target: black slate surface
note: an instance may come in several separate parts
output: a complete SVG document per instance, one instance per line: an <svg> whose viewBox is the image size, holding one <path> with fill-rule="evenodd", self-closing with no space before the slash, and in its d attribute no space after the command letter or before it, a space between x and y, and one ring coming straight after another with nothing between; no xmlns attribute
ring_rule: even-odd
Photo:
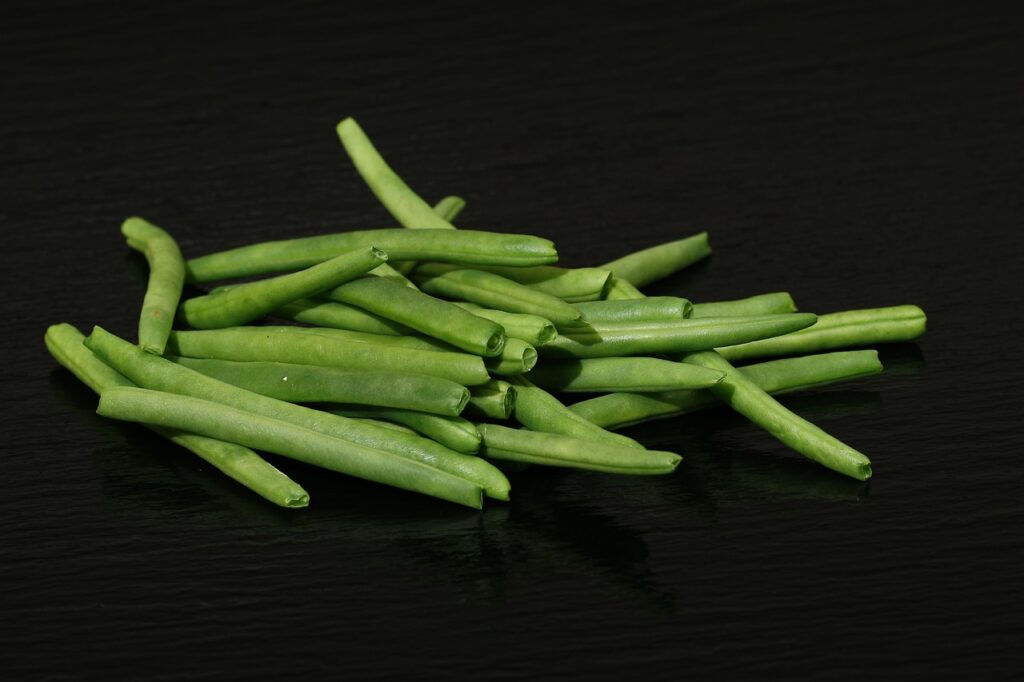
<svg viewBox="0 0 1024 682"><path fill-rule="evenodd" d="M6 679L280 679L286 677L549 679L698 678L1007 678L1021 666L1021 581L1020 274L1024 131L1024 35L1012 12L963 4L910 5L805 2L647 3L584 11L479 4L400 6L307 1L280 10L260 3L172 3L125 9L76 2L9 9L0 26L0 178L4 301L0 563L0 662ZM274 460L310 490L314 505L297 513L274 509L149 432L97 418L94 397L48 357L41 342L45 325L62 320L132 336L145 278L144 262L125 248L117 228L124 216L141 214L172 231L190 255L256 240L391 224L344 157L332 127L343 115L356 115L395 167L429 200L454 192L469 200L462 226L534 233L555 239L568 265L600 263L626 251L707 229L716 252L709 261L650 289L705 301L787 289L810 312L917 302L930 314L930 329L919 343L883 348L884 375L785 398L784 402L873 457L875 476L866 486L799 460L743 419L720 410L628 430L648 445L681 451L687 459L676 475L654 480L535 470L513 477L514 501L478 513Z"/></svg>

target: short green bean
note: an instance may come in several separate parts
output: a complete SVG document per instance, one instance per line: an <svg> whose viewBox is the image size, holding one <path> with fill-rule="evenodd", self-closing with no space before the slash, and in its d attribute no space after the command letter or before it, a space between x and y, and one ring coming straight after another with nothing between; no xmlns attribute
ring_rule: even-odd
<svg viewBox="0 0 1024 682"><path fill-rule="evenodd" d="M501 356L497 357L484 358L485 365L490 373L504 376L517 375L531 371L537 363L538 355L535 348L522 340L515 338L508 338Z"/></svg>
<svg viewBox="0 0 1024 682"><path fill-rule="evenodd" d="M789 292L774 292L741 299L693 304L692 318L743 316L774 314L797 312L797 308Z"/></svg>
<svg viewBox="0 0 1024 682"><path fill-rule="evenodd" d="M653 392L671 390L708 388L720 382L725 377L722 372L668 360L646 357L601 357L542 363L530 372L529 380L546 389L567 392L599 392L614 391Z"/></svg>
<svg viewBox="0 0 1024 682"><path fill-rule="evenodd" d="M467 416L486 417L504 420L509 418L514 410L515 402L515 390L509 382L502 380L492 380L483 385L474 387L470 391L469 403L467 407Z"/></svg>
<svg viewBox="0 0 1024 682"><path fill-rule="evenodd" d="M470 454L478 453L480 443L480 435L473 423L461 417L453 417L399 409L380 409L354 405L341 408L329 408L333 413L352 418L370 417L402 425L455 451Z"/></svg>
<svg viewBox="0 0 1024 682"><path fill-rule="evenodd" d="M517 338L534 347L542 345L553 339L556 333L555 325L549 320L540 316L520 313L514 313L482 307L473 303L463 302L455 302L456 305L474 314L497 323L503 327L507 337Z"/></svg>
<svg viewBox="0 0 1024 682"><path fill-rule="evenodd" d="M184 261L177 243L167 232L139 217L131 217L124 221L120 229L130 248L142 252L151 268L138 328L139 345L147 352L162 355L171 329L182 292L185 273Z"/></svg>
<svg viewBox="0 0 1024 682"><path fill-rule="evenodd" d="M658 296L639 299L606 300L580 303L575 305L585 316L590 325L626 323L659 322L669 322L681 320L690 317L692 305L687 299L669 296Z"/></svg>
<svg viewBox="0 0 1024 682"><path fill-rule="evenodd" d="M688 266L710 255L711 251L706 231L684 239L668 242L635 252L609 262L599 267L612 271L614 278L626 280L636 287L642 287Z"/></svg>

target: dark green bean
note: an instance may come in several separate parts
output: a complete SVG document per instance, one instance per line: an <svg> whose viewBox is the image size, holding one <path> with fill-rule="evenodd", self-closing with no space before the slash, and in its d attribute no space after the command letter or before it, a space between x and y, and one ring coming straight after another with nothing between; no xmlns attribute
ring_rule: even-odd
<svg viewBox="0 0 1024 682"><path fill-rule="evenodd" d="M492 380L483 385L474 387L470 390L469 404L467 406L467 416L486 417L504 420L508 419L514 410L515 400L515 390L509 382L501 380Z"/></svg>
<svg viewBox="0 0 1024 682"><path fill-rule="evenodd" d="M772 394L818 386L873 375L883 371L875 350L863 350L831 353L804 357L770 361L738 368L742 373L762 390ZM606 428L619 428L654 419L671 417L722 404L717 398L708 390L680 390L645 394L624 392L612 393L575 403L568 409L588 422ZM523 399L522 389L518 388L517 406Z"/></svg>
<svg viewBox="0 0 1024 682"><path fill-rule="evenodd" d="M688 266L710 255L711 251L706 231L684 239L664 243L632 253L600 266L604 269L611 270L615 278L626 280L636 287L642 287Z"/></svg>
<svg viewBox="0 0 1024 682"><path fill-rule="evenodd" d="M263 395L290 402L317 402L348 403L405 409L451 416L459 415L470 399L467 387L439 377L415 374L400 374L389 372L356 372L330 367L277 362L240 362L227 360L179 357L170 359L179 364L217 379Z"/></svg>
<svg viewBox="0 0 1024 682"><path fill-rule="evenodd" d="M357 307L342 303L317 299L299 299L274 311L273 316L321 327L326 327L384 335L408 335L416 332L404 325L363 310Z"/></svg>
<svg viewBox="0 0 1024 682"><path fill-rule="evenodd" d="M695 303L691 314L693 318L743 316L788 313L796 312L797 308L789 292L773 292L735 300L701 303Z"/></svg>
<svg viewBox="0 0 1024 682"><path fill-rule="evenodd" d="M503 327L507 337L517 338L534 347L542 345L552 340L556 333L555 325L549 320L540 316L520 313L514 313L482 307L473 303L463 302L455 302L454 304L474 314L497 323Z"/></svg>
<svg viewBox="0 0 1024 682"><path fill-rule="evenodd" d="M399 409L382 409L353 405L338 409L334 408L328 409L333 413L352 418L370 417L402 425L433 440L450 449L467 454L474 454L478 452L480 444L480 435L473 423L461 417L453 417Z"/></svg>
<svg viewBox="0 0 1024 682"><path fill-rule="evenodd" d="M142 253L149 264L150 272L138 327L139 345L147 352L162 355L172 326L182 291L185 271L183 258L176 242L167 232L139 217L130 217L121 226L121 233L126 237L129 247Z"/></svg>
<svg viewBox="0 0 1024 682"><path fill-rule="evenodd" d="M198 329L211 329L238 326L259 318L293 301L322 293L366 273L387 260L387 254L374 248L370 247L346 253L298 272L238 285L213 293L187 300L180 307L180 315L186 323ZM379 281L379 278L367 278L368 281Z"/></svg>
<svg viewBox="0 0 1024 682"><path fill-rule="evenodd" d="M609 324L677 321L690 317L692 305L687 299L669 296L659 296L634 299L607 300L579 303L575 305L585 316L589 324L594 325Z"/></svg>
<svg viewBox="0 0 1024 682"><path fill-rule="evenodd" d="M531 372L529 378L533 382L547 389L568 392L599 392L614 391L653 392L671 390L708 388L720 382L724 377L723 373L691 365L649 357L602 357L542 363Z"/></svg>

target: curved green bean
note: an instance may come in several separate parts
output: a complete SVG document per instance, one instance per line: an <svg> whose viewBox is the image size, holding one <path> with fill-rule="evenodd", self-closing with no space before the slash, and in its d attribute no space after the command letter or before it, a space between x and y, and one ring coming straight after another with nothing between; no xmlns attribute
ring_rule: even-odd
<svg viewBox="0 0 1024 682"><path fill-rule="evenodd" d="M443 378L425 375L384 372L349 371L331 367L264 361L242 362L228 360L175 357L172 361L206 375L260 394L289 402L314 402L347 403L414 410L440 415L458 416L469 401L469 391L466 387Z"/></svg>
<svg viewBox="0 0 1024 682"><path fill-rule="evenodd" d="M477 269L488 271L563 300L572 303L600 300L611 278L611 272L600 268L565 268L557 266L544 265L529 267L483 266Z"/></svg>
<svg viewBox="0 0 1024 682"><path fill-rule="evenodd" d="M515 390L509 382L501 380L492 380L483 385L474 387L470 391L469 403L467 407L467 414L482 417L505 420L511 416L515 406Z"/></svg>
<svg viewBox="0 0 1024 682"><path fill-rule="evenodd" d="M875 350L840 352L771 361L738 368L742 373L762 390L771 394L814 387L876 374L883 370ZM654 419L671 417L722 404L711 392L706 390L680 390L644 394L623 392L612 393L575 403L567 409L588 422L606 428L619 428ZM523 399L522 389L518 389L517 406Z"/></svg>
<svg viewBox="0 0 1024 682"><path fill-rule="evenodd" d="M455 451L467 454L474 454L478 452L480 444L480 435L473 423L461 417L455 417L398 409L380 409L361 406L346 406L341 409L329 409L335 414L352 418L360 418L371 417L404 426Z"/></svg>
<svg viewBox="0 0 1024 682"><path fill-rule="evenodd" d="M492 424L478 424L482 439L481 453L488 458L551 466L576 468L615 473L637 475L667 474L673 472L682 458L671 452L646 450L591 440L583 440L563 435L508 428Z"/></svg>
<svg viewBox="0 0 1024 682"><path fill-rule="evenodd" d="M406 288L384 279L369 277L348 282L332 289L325 295L330 299L355 306L407 326L429 336L442 340L464 351L488 357L501 355L505 342L504 329L499 325L425 293Z"/></svg>
<svg viewBox="0 0 1024 682"><path fill-rule="evenodd" d="M806 312L786 315L776 315L729 318L686 319L670 323L644 323L594 326L593 328L560 332L554 340L538 350L544 357L577 358L608 357L630 355L647 355L700 350L758 339L776 336L805 328L814 323L815 316Z"/></svg>
<svg viewBox="0 0 1024 682"><path fill-rule="evenodd" d="M249 448L191 433L148 425L149 429L195 454L220 471L270 502L286 508L302 508L308 506L309 496L304 489ZM46 346L53 357L97 394L107 389L122 386L135 386L132 382L105 363L83 345L84 337L79 330L69 324L57 324L48 328L45 335Z"/></svg>
<svg viewBox="0 0 1024 682"><path fill-rule="evenodd" d="M925 332L927 321L924 311L916 305L902 305L882 308L855 310L819 315L815 324L805 329L772 339L767 339L717 348L718 352L729 361L740 361L754 358L811 353L847 347L910 341L919 337Z"/></svg>
<svg viewBox="0 0 1024 682"><path fill-rule="evenodd" d="M244 361L265 361L328 366L352 370L393 372L419 374L442 377L466 386L485 383L489 378L482 359L474 355L383 346L345 340L324 334L295 331L269 331L261 327L239 327L217 330L191 331L173 331L167 346L172 354L192 357ZM385 339L399 338L381 336Z"/></svg>
<svg viewBox="0 0 1024 682"><path fill-rule="evenodd" d="M441 217L441 218L450 223L458 217L464 209L466 205L466 201L462 198L454 195L450 195L444 197L435 204L431 209Z"/></svg>
<svg viewBox="0 0 1024 682"><path fill-rule="evenodd" d="M353 306L339 302L316 299L298 299L278 309L272 313L276 317L321 327L326 327L384 335L407 335L415 332L409 327Z"/></svg>
<svg viewBox="0 0 1024 682"><path fill-rule="evenodd" d="M139 345L147 352L162 355L172 326L182 291L185 273L184 261L177 243L167 232L139 217L130 217L122 223L121 232L126 238L129 247L142 253L149 264L150 272L138 328Z"/></svg>
<svg viewBox="0 0 1024 682"><path fill-rule="evenodd" d="M369 448L288 422L200 398L139 388L119 387L102 391L97 412L103 416L128 421L156 424L166 428L179 429L275 453L338 472L454 502L478 509L482 508L482 489L478 484L433 467L386 452Z"/></svg>
<svg viewBox="0 0 1024 682"><path fill-rule="evenodd" d="M392 260L419 260L438 261L470 265L503 265L530 266L557 262L557 251L549 240L531 236L468 230L434 229L410 230L399 228L383 229L346 232L253 244L191 259L186 262L186 271L189 281L196 283L303 269L355 249L374 246L386 252Z"/></svg>
<svg viewBox="0 0 1024 682"><path fill-rule="evenodd" d="M797 308L789 292L773 292L741 299L693 304L692 318L742 316L774 314L797 312Z"/></svg>
<svg viewBox="0 0 1024 682"><path fill-rule="evenodd" d="M322 293L366 273L387 260L385 252L369 247L340 255L301 271L257 281L239 284L220 291L184 301L180 308L181 317L190 326L200 329L214 329L241 325L261 317L292 301ZM379 278L368 278L370 282Z"/></svg>
<svg viewBox="0 0 1024 682"><path fill-rule="evenodd" d="M611 432L579 416L548 392L534 385L526 378L521 376L510 379L515 391L514 415L517 421L530 430L561 434L584 440L592 440L606 442L627 447L642 448L638 442L625 436Z"/></svg>
<svg viewBox="0 0 1024 682"><path fill-rule="evenodd" d="M688 354L683 361L723 372L726 376L721 383L709 389L715 396L766 430L781 442L808 458L838 472L859 480L867 480L872 474L870 461L866 456L823 431L818 427L795 414L776 401L724 358L713 350Z"/></svg>
<svg viewBox="0 0 1024 682"><path fill-rule="evenodd" d="M720 382L725 377L722 372L668 360L646 357L601 357L543 363L530 372L530 380L543 388L566 392L599 392L614 391L653 392L671 390L708 388Z"/></svg>
<svg viewBox="0 0 1024 682"><path fill-rule="evenodd" d="M599 267L612 271L615 278L626 280L636 287L642 287L688 266L710 255L711 251L706 231L687 238L668 242L635 252L609 262Z"/></svg>
<svg viewBox="0 0 1024 682"><path fill-rule="evenodd" d="M290 422L303 427L374 449L382 450L429 465L476 483L484 488L489 497L508 500L509 484L503 474L492 465L478 458L455 452L428 439L385 430L321 411L263 396L225 383L153 355L147 354L97 326L86 340L86 345L103 360L139 386L207 399L276 419Z"/></svg>
<svg viewBox="0 0 1024 682"><path fill-rule="evenodd" d="M507 337L519 339L534 347L543 345L553 339L556 333L555 325L548 319L535 315L520 313L514 313L482 307L476 304L465 302L454 302L454 304L474 314L497 323L503 327Z"/></svg>
<svg viewBox="0 0 1024 682"><path fill-rule="evenodd" d="M557 325L574 326L585 323L583 315L571 305L554 296L532 289L496 274L479 270L460 268L438 263L420 264L413 273L413 280L424 291L450 299L469 301L484 306L508 312L538 315L551 321Z"/></svg>
<svg viewBox="0 0 1024 682"><path fill-rule="evenodd" d="M692 305L687 299L669 296L658 296L639 299L606 300L580 303L575 305L585 316L590 325L610 324L677 321L690 317Z"/></svg>
<svg viewBox="0 0 1024 682"><path fill-rule="evenodd" d="M610 280L604 294L604 300L630 300L643 298L644 294L631 283L621 278L613 276Z"/></svg>

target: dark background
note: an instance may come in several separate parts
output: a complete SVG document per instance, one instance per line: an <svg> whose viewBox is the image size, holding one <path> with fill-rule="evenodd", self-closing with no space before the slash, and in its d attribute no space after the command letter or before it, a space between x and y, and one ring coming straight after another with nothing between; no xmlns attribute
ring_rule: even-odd
<svg viewBox="0 0 1024 682"><path fill-rule="evenodd" d="M299 2L282 12L256 3L140 3L132 9L74 3L7 11L0 24L0 178L4 295L0 560L0 666L6 678L271 679L299 676L611 679L800 676L821 679L1007 676L1021 666L1022 468L1018 352L1024 133L1024 32L1012 13L976 4L772 2L650 3L586 11L485 3L409 6ZM275 460L311 492L308 511L277 510L146 431L95 417L95 398L49 358L41 341L46 325L61 321L133 335L147 270L118 234L122 218L138 213L173 232L188 256L259 240L392 224L346 160L332 128L345 115L355 115L398 171L429 201L454 192L469 200L462 226L534 233L556 240L565 264L584 265L707 228L716 252L710 260L651 289L707 301L786 289L810 312L917 302L929 312L929 333L917 343L884 348L882 376L788 397L783 402L871 456L876 476L865 486L804 462L739 417L721 409L629 430L647 444L684 453L679 473L654 480L536 469L513 477L514 501L479 513Z"/></svg>

